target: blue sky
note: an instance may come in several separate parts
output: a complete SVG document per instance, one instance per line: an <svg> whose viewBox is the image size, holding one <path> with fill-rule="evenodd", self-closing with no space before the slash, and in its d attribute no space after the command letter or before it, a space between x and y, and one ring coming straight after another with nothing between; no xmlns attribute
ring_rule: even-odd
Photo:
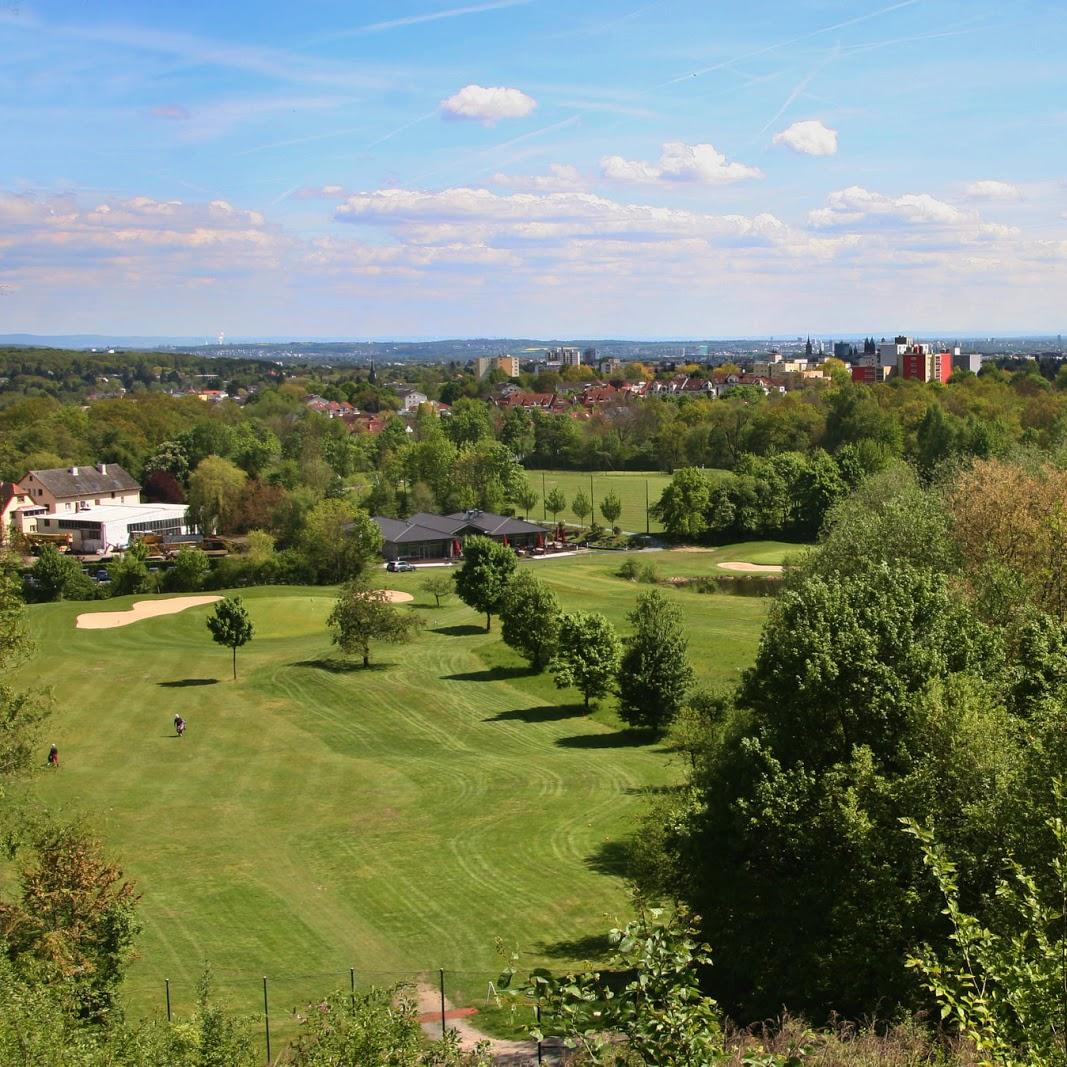
<svg viewBox="0 0 1067 1067"><path fill-rule="evenodd" d="M0 331L329 336L705 336L859 332L1059 332L1067 269L1067 107L1063 0L994 3L989 0L796 0L739 4L708 0L465 0L291 3L0 2Z"/></svg>

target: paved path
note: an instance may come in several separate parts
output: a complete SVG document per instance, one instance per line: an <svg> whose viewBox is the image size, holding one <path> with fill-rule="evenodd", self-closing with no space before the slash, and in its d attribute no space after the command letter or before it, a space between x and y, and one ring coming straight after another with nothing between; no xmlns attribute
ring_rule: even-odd
<svg viewBox="0 0 1067 1067"><path fill-rule="evenodd" d="M536 1042L532 1040L504 1040L489 1037L477 1030L470 1021L471 1015L470 1010L456 1009L446 995L445 1002L446 1027L457 1030L463 1049L472 1049L480 1042L488 1040L496 1067L534 1067L538 1063ZM441 1002L439 989L421 982L417 987L418 1004L422 1028L427 1035L436 1039L441 1037ZM542 1048L542 1063L555 1065L561 1062L561 1049L546 1044Z"/></svg>

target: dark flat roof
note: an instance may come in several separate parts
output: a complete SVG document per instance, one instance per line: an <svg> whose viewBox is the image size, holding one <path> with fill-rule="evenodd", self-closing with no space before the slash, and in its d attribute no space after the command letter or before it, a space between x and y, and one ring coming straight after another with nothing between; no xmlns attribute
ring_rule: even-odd
<svg viewBox="0 0 1067 1067"><path fill-rule="evenodd" d="M392 543L406 543L449 539L461 535L477 533L498 537L545 533L543 527L521 519L484 512L469 511L443 516L426 513L416 513L406 520L398 520L380 516L373 517L373 521L378 525L385 540Z"/></svg>

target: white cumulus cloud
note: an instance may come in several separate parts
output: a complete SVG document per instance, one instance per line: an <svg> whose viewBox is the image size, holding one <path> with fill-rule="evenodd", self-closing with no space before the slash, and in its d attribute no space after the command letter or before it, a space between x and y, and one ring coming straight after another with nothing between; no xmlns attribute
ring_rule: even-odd
<svg viewBox="0 0 1067 1067"><path fill-rule="evenodd" d="M549 173L545 175L509 175L500 173L494 174L491 180L494 185L536 192L562 192L577 191L583 189L586 183L580 171L573 165L554 163L549 165Z"/></svg>
<svg viewBox="0 0 1067 1067"><path fill-rule="evenodd" d="M440 111L445 118L478 121L491 126L502 119L521 118L530 114L537 105L534 99L518 89L505 87L484 87L471 83L440 103Z"/></svg>
<svg viewBox="0 0 1067 1067"><path fill-rule="evenodd" d="M708 143L690 145L680 142L664 143L659 161L655 163L638 160L628 160L618 155L606 156L601 159L601 169L603 176L611 180L647 184L663 181L693 182L716 185L763 177L758 168L735 162L728 162L725 155Z"/></svg>
<svg viewBox="0 0 1067 1067"><path fill-rule="evenodd" d="M838 147L838 131L829 128L818 120L805 120L794 123L774 136L772 143L785 145L797 153L815 156L824 156L836 154Z"/></svg>
<svg viewBox="0 0 1067 1067"><path fill-rule="evenodd" d="M809 222L815 227L833 227L850 226L877 221L888 223L953 227L977 223L977 216L936 198L927 193L907 194L893 198L855 185L829 194L825 206L809 213Z"/></svg>
<svg viewBox="0 0 1067 1067"><path fill-rule="evenodd" d="M1020 196L1020 191L1016 185L997 180L980 180L968 184L965 188L965 194L972 199L1001 200L1017 200Z"/></svg>

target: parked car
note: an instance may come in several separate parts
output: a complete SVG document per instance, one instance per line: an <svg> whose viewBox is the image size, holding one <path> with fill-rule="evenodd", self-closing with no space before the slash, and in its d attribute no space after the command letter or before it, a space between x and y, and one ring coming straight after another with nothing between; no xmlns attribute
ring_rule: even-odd
<svg viewBox="0 0 1067 1067"><path fill-rule="evenodd" d="M413 571L416 569L414 565L407 561L401 560L390 560L387 565L387 570L391 572L402 572Z"/></svg>

